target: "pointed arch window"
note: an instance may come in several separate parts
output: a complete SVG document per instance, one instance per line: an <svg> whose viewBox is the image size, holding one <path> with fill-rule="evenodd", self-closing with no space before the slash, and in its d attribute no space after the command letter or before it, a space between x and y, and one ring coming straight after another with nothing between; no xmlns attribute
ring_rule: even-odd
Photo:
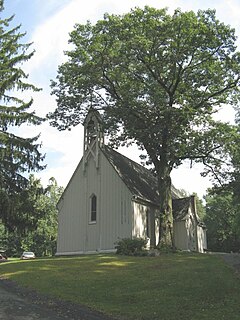
<svg viewBox="0 0 240 320"><path fill-rule="evenodd" d="M97 196L94 194L93 193L90 199L90 223L96 223L97 217Z"/></svg>

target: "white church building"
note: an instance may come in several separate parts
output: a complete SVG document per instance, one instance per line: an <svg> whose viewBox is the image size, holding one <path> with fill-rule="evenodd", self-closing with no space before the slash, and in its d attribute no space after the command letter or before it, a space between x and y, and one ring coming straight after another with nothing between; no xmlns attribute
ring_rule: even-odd
<svg viewBox="0 0 240 320"><path fill-rule="evenodd" d="M84 124L84 153L64 192L57 205L59 213L58 226L57 255L75 255L88 253L107 252L115 252L115 244L117 240L124 238L142 237L149 239L149 245L153 248L158 242L158 227L157 218L159 214L157 184L156 178L150 171L139 164L131 160L104 144L104 137L101 127L101 116L97 111L91 110L86 117ZM173 209L174 222L173 227L174 243L175 247L181 250L188 250L202 252L206 249L206 228L197 215L196 205L194 196L182 198L178 190L172 187Z"/></svg>

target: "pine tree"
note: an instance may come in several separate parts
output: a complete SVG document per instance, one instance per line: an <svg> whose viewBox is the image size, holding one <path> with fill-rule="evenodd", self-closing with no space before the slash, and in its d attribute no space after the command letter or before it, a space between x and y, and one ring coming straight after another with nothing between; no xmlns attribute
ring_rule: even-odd
<svg viewBox="0 0 240 320"><path fill-rule="evenodd" d="M11 209L14 204L11 200L11 197L22 190L27 184L26 172L44 169L40 162L44 159L39 150L40 145L37 142L39 136L28 138L24 138L16 134L16 128L24 124L39 125L42 121L41 117L36 116L35 112L30 112L29 109L33 102L32 97L26 102L20 97L20 93L27 90L34 91L40 90L27 82L28 75L22 70L22 64L30 59L33 55L35 51L30 51L30 44L24 44L20 41L26 34L20 32L20 25L12 28L10 25L14 17L6 18L1 17L4 9L3 0L0 0L0 218L3 222L11 213Z"/></svg>

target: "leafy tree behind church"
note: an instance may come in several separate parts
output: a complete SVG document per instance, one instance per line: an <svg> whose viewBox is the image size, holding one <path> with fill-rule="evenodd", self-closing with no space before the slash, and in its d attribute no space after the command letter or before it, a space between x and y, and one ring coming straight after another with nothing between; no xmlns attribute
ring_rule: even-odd
<svg viewBox="0 0 240 320"><path fill-rule="evenodd" d="M52 93L56 95L58 108L49 117L53 126L61 130L68 129L82 122L90 106L99 110L103 115L105 128L113 145L135 142L141 150L147 151L146 163L152 163L158 180L161 232L162 241L169 244L172 225L171 190L171 171L179 166L188 158L192 163L201 161L205 166L204 174L210 174L220 182L219 167L228 171L229 160L228 153L233 137L238 135L236 127L214 120L213 115L224 104L238 105L239 99L240 55L236 50L236 38L234 29L221 23L216 17L214 10L191 12L183 12L176 10L173 15L168 14L166 9L159 10L149 7L143 9L136 8L123 15L115 15L105 14L104 19L95 23L77 24L70 35L71 50L66 52L68 60L59 67L56 80L52 82Z"/></svg>
<svg viewBox="0 0 240 320"><path fill-rule="evenodd" d="M43 187L40 180L31 175L26 188L19 194L19 198L16 197L15 209L17 213L17 227L13 228L9 228L3 225L0 226L0 249L6 249L8 255L13 255L20 256L21 252L31 250L35 252L37 256L54 255L56 251L57 233L57 210L56 205L63 191L63 188L59 186L54 178L51 178L46 188Z"/></svg>
<svg viewBox="0 0 240 320"><path fill-rule="evenodd" d="M226 182L220 186L213 188L209 190L205 199L206 201L206 209L205 207L206 214L204 218L207 227L208 241L208 248L214 251L240 252L240 177L240 140L233 140L230 155L233 170L225 174ZM239 127L239 114L237 117L237 124Z"/></svg>
<svg viewBox="0 0 240 320"><path fill-rule="evenodd" d="M39 90L33 85L27 82L28 75L22 70L22 65L32 57L34 52L30 50L30 44L25 44L21 42L25 34L20 32L20 26L15 27L11 27L11 23L14 17L2 18L4 9L2 0L0 0L0 97L0 221L10 230L21 227L20 225L26 223L18 210L18 206L21 201L22 191L28 185L27 173L33 170L39 170L43 169L41 162L43 158L39 151L40 146L37 142L39 136L24 138L18 135L16 129L25 124L38 125L42 121L34 112L29 110L33 102L29 94L28 100L23 100L21 97L22 92L29 92Z"/></svg>
<svg viewBox="0 0 240 320"><path fill-rule="evenodd" d="M216 190L213 189L208 191L206 198L206 215L204 219L207 228L208 240L208 246L209 250L213 251L228 252L239 252L240 248L240 207L239 202L236 201L234 194L230 188L223 190L220 189Z"/></svg>
<svg viewBox="0 0 240 320"><path fill-rule="evenodd" d="M35 229L27 235L22 244L22 249L28 250L29 248L33 251L39 256L51 256L56 253L57 239L58 213L56 205L63 191L63 187L58 186L56 179L52 177L49 182L46 188L44 188L44 193L40 194L35 204L35 208L38 213L40 217L35 225Z"/></svg>

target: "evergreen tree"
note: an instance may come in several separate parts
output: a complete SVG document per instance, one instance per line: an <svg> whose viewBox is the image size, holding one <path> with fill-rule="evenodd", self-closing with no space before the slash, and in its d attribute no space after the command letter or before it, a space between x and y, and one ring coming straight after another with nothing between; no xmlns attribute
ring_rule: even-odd
<svg viewBox="0 0 240 320"><path fill-rule="evenodd" d="M35 91L40 90L33 85L27 82L28 75L22 70L22 64L30 59L35 52L29 50L30 44L20 43L25 34L20 32L20 26L14 27L10 26L14 16L7 18L1 18L3 11L3 0L0 0L0 217L3 223L7 220L13 211L14 203L14 198L27 184L27 179L25 173L34 170L40 170L44 168L40 164L43 158L39 151L40 146L37 142L39 136L28 138L23 138L16 134L15 128L25 124L37 125L41 123L42 119L29 110L33 102L32 98L25 102L21 97L19 93L28 90Z"/></svg>

